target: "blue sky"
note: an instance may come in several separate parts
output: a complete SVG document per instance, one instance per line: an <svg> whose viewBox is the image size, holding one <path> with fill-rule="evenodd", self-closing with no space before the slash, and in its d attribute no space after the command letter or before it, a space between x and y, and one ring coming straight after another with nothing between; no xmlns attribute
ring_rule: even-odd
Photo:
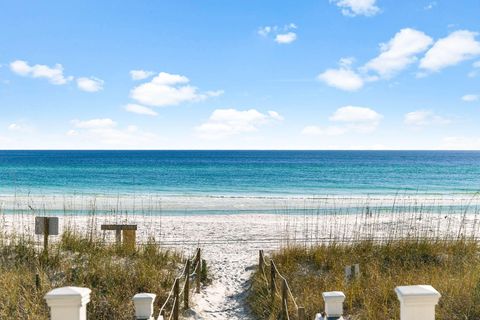
<svg viewBox="0 0 480 320"><path fill-rule="evenodd" d="M480 149L480 19L480 3L476 0L455 1L391 0L237 1L2 1L0 8L0 149Z"/></svg>

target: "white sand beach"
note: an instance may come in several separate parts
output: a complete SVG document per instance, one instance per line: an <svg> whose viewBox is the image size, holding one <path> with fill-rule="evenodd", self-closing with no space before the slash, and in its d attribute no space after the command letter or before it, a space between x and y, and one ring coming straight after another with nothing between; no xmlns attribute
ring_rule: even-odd
<svg viewBox="0 0 480 320"><path fill-rule="evenodd" d="M155 241L166 247L171 247L184 252L189 256L198 246L202 249L213 279L212 284L204 288L200 294L194 296L192 309L187 315L189 319L248 319L248 310L244 300L249 286L248 279L255 266L258 255L258 250L263 249L267 252L289 245L308 245L333 241L350 241L361 238L384 239L394 237L425 237L471 235L476 234L480 222L475 210L467 214L438 213L434 214L422 211L378 212L367 210L359 214L258 214L170 215L130 214L120 211L105 215L92 213L83 215L75 214L60 215L60 233L67 228L82 234L94 233L107 241L114 241L114 234L100 231L100 225L106 223L125 223L138 225L137 242L144 243L150 239ZM33 213L29 211L18 210L15 214L2 214L0 225L4 232L30 235L34 233L34 216L45 212ZM50 241L56 241L54 235ZM4 202L3 208L9 207Z"/></svg>

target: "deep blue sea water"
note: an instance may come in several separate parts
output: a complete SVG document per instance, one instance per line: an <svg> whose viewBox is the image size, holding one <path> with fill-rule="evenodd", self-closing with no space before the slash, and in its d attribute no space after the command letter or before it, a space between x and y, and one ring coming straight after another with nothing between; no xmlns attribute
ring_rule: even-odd
<svg viewBox="0 0 480 320"><path fill-rule="evenodd" d="M168 195L294 195L393 194L399 192L414 192L440 194L463 193L474 193L480 190L480 152L462 151L0 151L0 193L65 194L82 193L91 194L122 194L137 193Z"/></svg>

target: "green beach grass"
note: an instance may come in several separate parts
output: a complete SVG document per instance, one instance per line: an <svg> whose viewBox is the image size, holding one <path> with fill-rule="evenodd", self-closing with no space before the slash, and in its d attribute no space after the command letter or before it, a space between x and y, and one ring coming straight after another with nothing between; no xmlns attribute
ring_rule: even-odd
<svg viewBox="0 0 480 320"><path fill-rule="evenodd" d="M437 320L469 320L480 319L480 252L477 242L464 239L448 240L439 240L406 239L402 240L390 240L385 243L376 243L367 240L349 244L340 244L318 245L311 247L289 247L273 253L272 257L276 264L280 273L286 278L299 306L304 306L306 310L306 319L313 319L316 313L324 310L322 292L329 291L342 291L346 294L345 313L349 319L361 320L384 319L399 319L400 306L394 291L395 286L405 285L430 284L442 294L437 310ZM275 307L271 309L270 296L265 279L258 270L253 276L251 289L248 300L252 311L258 319L275 319L280 307L279 298L275 303ZM344 267L358 262L361 267L361 277L347 283L345 279ZM297 319L291 306L292 319ZM270 273L267 267L267 279Z"/></svg>
<svg viewBox="0 0 480 320"><path fill-rule="evenodd" d="M159 305L166 297L178 273L183 259L181 255L175 251L162 249L152 242L132 251L113 244L105 244L99 240L76 236L69 232L65 232L58 243L52 244L47 258L30 239L22 238L0 238L0 291L2 295L0 302L0 319L47 320L49 311L43 298L48 291L56 287L69 286L89 287L92 291L91 300L88 306L88 318L99 320L108 319L131 320L134 314L132 298L138 292L149 292L157 294L155 311L158 311ZM37 284L36 274L40 276Z"/></svg>

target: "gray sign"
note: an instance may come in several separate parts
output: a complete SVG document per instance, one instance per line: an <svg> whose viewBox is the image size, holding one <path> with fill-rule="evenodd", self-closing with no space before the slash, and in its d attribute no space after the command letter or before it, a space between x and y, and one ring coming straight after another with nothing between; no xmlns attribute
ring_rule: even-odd
<svg viewBox="0 0 480 320"><path fill-rule="evenodd" d="M48 234L51 235L58 235L59 231L58 230L58 221L59 221L58 217L35 217L35 234L39 235L43 235L45 230L45 220L47 220L49 230Z"/></svg>

